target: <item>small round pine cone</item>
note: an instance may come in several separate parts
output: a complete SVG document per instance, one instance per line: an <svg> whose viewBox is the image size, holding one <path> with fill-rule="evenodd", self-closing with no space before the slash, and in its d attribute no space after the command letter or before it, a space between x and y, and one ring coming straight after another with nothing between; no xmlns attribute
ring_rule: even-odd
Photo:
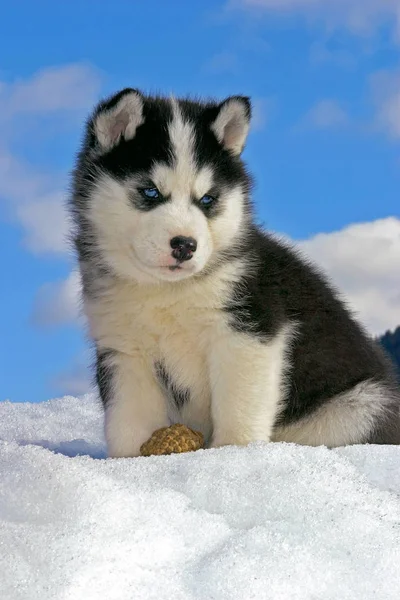
<svg viewBox="0 0 400 600"><path fill-rule="evenodd" d="M174 424L174 425L156 430L152 435L150 439L145 442L141 447L141 456L160 455L165 455L175 453L179 453L195 451L203 447L204 439L202 434L189 428L182 424Z"/></svg>

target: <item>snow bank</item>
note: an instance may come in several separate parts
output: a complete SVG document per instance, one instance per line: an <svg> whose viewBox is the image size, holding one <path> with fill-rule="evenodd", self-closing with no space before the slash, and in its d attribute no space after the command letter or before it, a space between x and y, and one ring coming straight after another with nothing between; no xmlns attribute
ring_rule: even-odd
<svg viewBox="0 0 400 600"><path fill-rule="evenodd" d="M353 447L333 451L281 444L256 444L249 447L202 451L182 456L105 460L101 412L93 397L88 396L81 400L69 397L37 405L0 403L0 597L4 600L204 600L399 600L400 592L400 447Z"/></svg>

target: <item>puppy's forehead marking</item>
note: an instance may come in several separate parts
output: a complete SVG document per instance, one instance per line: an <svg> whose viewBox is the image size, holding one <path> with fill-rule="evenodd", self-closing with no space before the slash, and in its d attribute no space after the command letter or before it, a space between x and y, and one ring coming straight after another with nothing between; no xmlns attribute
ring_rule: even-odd
<svg viewBox="0 0 400 600"><path fill-rule="evenodd" d="M173 117L168 126L168 130L169 134L173 159L171 166L164 163L154 164L151 174L152 179L157 186L165 195L178 196L184 196L188 198L192 195L200 197L209 191L213 183L212 170L209 166L198 169L195 158L195 131L193 125L188 121L184 119L178 103L173 97L171 100Z"/></svg>
<svg viewBox="0 0 400 600"><path fill-rule="evenodd" d="M193 173L196 168L194 157L195 135L194 127L189 121L185 121L181 112L178 102L173 98L171 99L173 116L168 128L172 151L174 158L174 166L176 171L182 175Z"/></svg>
<svg viewBox="0 0 400 600"><path fill-rule="evenodd" d="M196 198L200 198L211 190L213 186L213 169L209 166L204 166L198 171L193 184L192 192Z"/></svg>
<svg viewBox="0 0 400 600"><path fill-rule="evenodd" d="M150 174L151 179L162 194L173 198L182 196L188 200L193 197L199 199L204 195L210 192L214 183L213 172L211 167L207 166L202 167L198 171L194 171L188 179L182 181L179 171L163 163L156 163L153 167Z"/></svg>

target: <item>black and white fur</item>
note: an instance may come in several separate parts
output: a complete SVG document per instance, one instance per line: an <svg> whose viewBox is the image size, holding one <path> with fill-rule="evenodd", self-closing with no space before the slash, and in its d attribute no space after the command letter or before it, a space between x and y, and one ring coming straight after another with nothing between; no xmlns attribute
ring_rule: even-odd
<svg viewBox="0 0 400 600"><path fill-rule="evenodd" d="M360 443L400 443L399 392L389 361L358 325L322 275L294 250L255 226L250 196L251 182L241 156L249 128L251 108L247 97L231 97L221 103L146 96L135 89L126 89L99 104L87 124L85 140L74 173L70 206L75 224L74 238L83 282L83 304L97 356L97 382L104 405L106 438L110 457L138 456L141 444L158 428L177 421L203 432L210 447L232 444L243 445L258 440L333 446ZM194 240L197 246L184 255L171 249L171 240L181 235ZM145 196L158 193L158 199Z"/></svg>

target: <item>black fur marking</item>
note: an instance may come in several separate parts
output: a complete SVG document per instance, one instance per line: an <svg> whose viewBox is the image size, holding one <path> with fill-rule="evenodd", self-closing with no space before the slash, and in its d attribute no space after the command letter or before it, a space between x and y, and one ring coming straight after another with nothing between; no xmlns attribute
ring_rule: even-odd
<svg viewBox="0 0 400 600"><path fill-rule="evenodd" d="M159 361L155 366L156 373L159 380L167 396L175 405L178 410L182 409L184 405L190 401L190 389L182 389L178 388L167 371L164 365Z"/></svg>
<svg viewBox="0 0 400 600"><path fill-rule="evenodd" d="M110 350L101 350L103 351L96 350L96 374L95 379L103 405L106 407L112 396L112 382L114 374L114 370L110 364L110 358L113 356L114 352Z"/></svg>

